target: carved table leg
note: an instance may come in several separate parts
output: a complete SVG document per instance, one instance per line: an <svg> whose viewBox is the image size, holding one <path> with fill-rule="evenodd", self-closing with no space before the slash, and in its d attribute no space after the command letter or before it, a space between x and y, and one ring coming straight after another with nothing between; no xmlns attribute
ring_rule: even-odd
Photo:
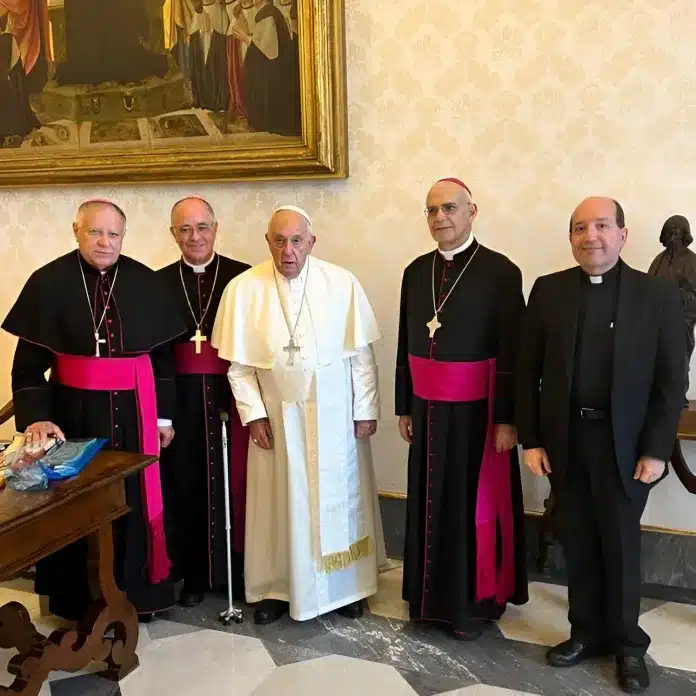
<svg viewBox="0 0 696 696"><path fill-rule="evenodd" d="M102 675L116 681L126 676L139 666L139 661L135 652L138 640L139 626L136 608L129 602L125 593L120 590L116 584L113 571L114 563L112 525L110 523L101 528L99 535L99 583L101 594L100 601L106 604L106 623L100 624L101 636L110 627L114 632L114 637L111 641L111 650L104 660L108 665L108 671Z"/></svg>
<svg viewBox="0 0 696 696"><path fill-rule="evenodd" d="M100 596L76 630L58 629L46 640L36 632L25 609L19 604L26 617L12 604L0 609L0 647L11 647L21 642L20 653L11 659L8 669L16 677L11 687L0 687L0 694L21 694L25 696L36 696L51 670L76 671L85 667L93 660L107 663L108 668L102 675L110 679L119 680L137 668L139 662L135 652L138 639L138 623L136 610L117 586L113 574L114 555L111 522L107 522L91 540L98 542L98 559ZM104 638L105 632L114 630L114 638Z"/></svg>
<svg viewBox="0 0 696 696"><path fill-rule="evenodd" d="M47 638L38 632L31 620L28 610L19 602L10 602L0 608L0 648L6 649L15 648L21 653L29 652L35 644L44 642Z"/></svg>

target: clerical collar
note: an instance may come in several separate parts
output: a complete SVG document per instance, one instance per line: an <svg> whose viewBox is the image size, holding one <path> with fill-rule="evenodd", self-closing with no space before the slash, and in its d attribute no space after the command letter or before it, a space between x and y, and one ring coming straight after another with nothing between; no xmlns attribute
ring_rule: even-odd
<svg viewBox="0 0 696 696"><path fill-rule="evenodd" d="M470 247L475 241L473 234L470 234L467 240L461 245L455 249L447 250L438 249L439 253L448 261L452 261L455 255L464 251Z"/></svg>
<svg viewBox="0 0 696 696"><path fill-rule="evenodd" d="M584 274L588 279L590 284L594 285L598 285L607 282L613 281L618 274L621 261L620 258L615 265L603 274L595 276L590 275L586 273Z"/></svg>
<svg viewBox="0 0 696 696"><path fill-rule="evenodd" d="M206 269L212 262L215 258L216 254L214 252L211 257L206 263L197 265L191 263L187 261L185 257L182 254L182 260L188 267L192 269L194 273L199 274L204 273Z"/></svg>
<svg viewBox="0 0 696 696"><path fill-rule="evenodd" d="M78 258L81 265L85 272L88 274L103 276L106 274L113 274L118 264L118 259L120 256L117 259L111 266L104 270L100 270L91 265L83 256L78 248L77 252Z"/></svg>

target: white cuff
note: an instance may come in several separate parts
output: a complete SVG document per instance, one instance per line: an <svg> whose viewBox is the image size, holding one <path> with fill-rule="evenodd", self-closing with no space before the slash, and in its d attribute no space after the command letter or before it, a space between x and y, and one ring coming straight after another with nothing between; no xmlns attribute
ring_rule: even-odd
<svg viewBox="0 0 696 696"><path fill-rule="evenodd" d="M171 427L173 423L171 419L159 419L159 417L157 423L158 427Z"/></svg>

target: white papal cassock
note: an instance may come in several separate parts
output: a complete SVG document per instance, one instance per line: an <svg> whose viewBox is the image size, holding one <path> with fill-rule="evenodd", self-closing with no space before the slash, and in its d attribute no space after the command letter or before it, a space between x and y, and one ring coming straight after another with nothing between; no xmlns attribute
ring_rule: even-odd
<svg viewBox="0 0 696 696"><path fill-rule="evenodd" d="M264 450L250 442L247 491L245 557L246 600L251 603L266 599L289 601L291 618L304 621L376 593L378 569L386 560L369 440L356 440L353 421L379 419L378 380L372 345L380 336L373 310L357 279L346 270L310 256L298 278L287 281L268 260L233 279L224 291L211 339L221 358L231 361L229 379L243 424L268 416L274 437L273 450ZM288 342L297 321L294 338L300 349L289 366Z"/></svg>

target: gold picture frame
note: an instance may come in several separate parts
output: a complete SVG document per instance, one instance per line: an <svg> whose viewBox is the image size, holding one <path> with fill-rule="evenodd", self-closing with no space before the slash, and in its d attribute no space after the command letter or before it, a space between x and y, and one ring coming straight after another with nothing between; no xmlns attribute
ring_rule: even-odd
<svg viewBox="0 0 696 696"><path fill-rule="evenodd" d="M64 153L54 148L36 148L27 154L0 149L0 188L34 186L168 184L194 181L198 183L294 179L335 179L348 177L347 111L344 0L297 0L302 135L298 138L277 137L278 142L269 142L241 147L233 144L122 148L90 154L75 150Z"/></svg>

